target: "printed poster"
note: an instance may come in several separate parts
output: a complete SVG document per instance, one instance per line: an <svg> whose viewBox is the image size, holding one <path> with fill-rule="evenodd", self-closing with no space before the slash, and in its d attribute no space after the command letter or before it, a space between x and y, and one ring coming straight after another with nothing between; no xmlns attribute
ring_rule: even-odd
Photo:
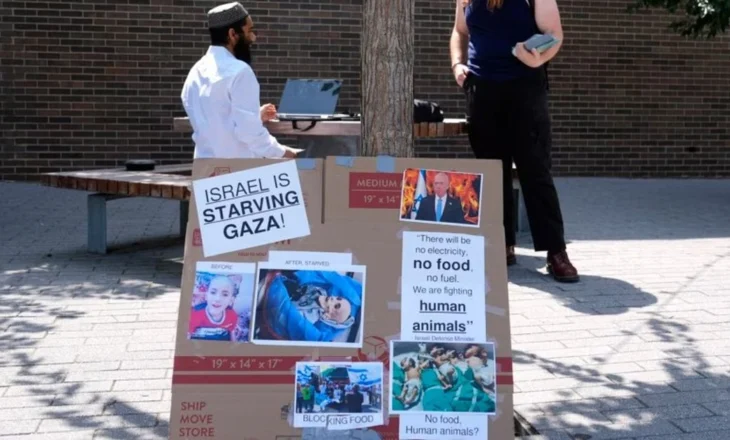
<svg viewBox="0 0 730 440"><path fill-rule="evenodd" d="M255 269L255 264L250 263L213 262L200 261L196 265L196 270L188 326L188 339L198 340L234 342L249 342L249 335L251 322Z"/></svg>
<svg viewBox="0 0 730 440"><path fill-rule="evenodd" d="M488 440L488 416L479 414L442 414L400 415L399 440Z"/></svg>
<svg viewBox="0 0 730 440"><path fill-rule="evenodd" d="M391 341L390 378L389 396L390 414L399 414L399 438L405 440L481 440L487 438L488 415L496 415L496 367L495 348L493 343L420 343L405 341Z"/></svg>
<svg viewBox="0 0 730 440"><path fill-rule="evenodd" d="M454 413L465 413L496 414L496 365L494 343L421 343L406 341L391 341L390 376L390 414Z"/></svg>
<svg viewBox="0 0 730 440"><path fill-rule="evenodd" d="M428 342L481 342L486 340L486 296L488 288L484 268L484 236L450 233L404 231L402 239L401 316L401 339Z"/></svg>
<svg viewBox="0 0 730 440"><path fill-rule="evenodd" d="M293 426L299 428L325 427L329 430L345 430L383 425L383 364L379 362L358 362L354 363L336 362L297 362L294 395L295 401Z"/></svg>
<svg viewBox="0 0 730 440"><path fill-rule="evenodd" d="M361 348L363 341L363 321L365 302L365 293L366 267L358 265L332 265L324 269L317 269L310 266L296 267L280 263L262 262L258 266L253 323L252 343L263 345L305 346L316 347L340 347Z"/></svg>
<svg viewBox="0 0 730 440"><path fill-rule="evenodd" d="M208 257L255 247L284 240L302 237L311 234L304 203L296 161L288 160L279 163L193 181L193 189L200 226L204 257Z"/></svg>
<svg viewBox="0 0 730 440"><path fill-rule="evenodd" d="M429 169L408 168L404 171L401 192L400 221L478 228L480 226L482 201L482 174Z"/></svg>

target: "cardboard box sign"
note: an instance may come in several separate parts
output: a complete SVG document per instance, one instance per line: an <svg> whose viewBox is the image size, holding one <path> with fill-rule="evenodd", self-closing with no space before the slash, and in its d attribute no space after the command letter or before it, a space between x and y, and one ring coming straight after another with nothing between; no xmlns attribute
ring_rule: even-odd
<svg viewBox="0 0 730 440"><path fill-rule="evenodd" d="M302 190L306 197L311 234L305 237L205 258L195 235L198 225L195 201L191 201L180 302L173 377L170 439L213 438L217 439L276 440L307 438L370 439L399 439L399 416L389 415L390 341L399 339L401 328L401 269L403 231L440 232L485 236L484 263L488 288L486 314L487 339L496 346L496 380L497 412L489 417L487 438L500 439L513 437L512 360L505 251L501 211L501 164L495 161L469 160L401 159L357 158L329 157L325 160L307 159L298 167ZM208 289L216 282L206 270L215 263L229 263L230 271L249 272L255 263L268 261L270 250L350 253L353 265L366 266L362 314L362 346L352 347L259 345L249 342L231 342L229 334L222 335L214 331L204 334L207 339L189 339L192 319L198 319L202 312L196 308L194 294L200 295L199 283L206 284ZM384 370L382 398L384 406L384 425L352 431L328 431L290 426L295 404L295 365L299 361L383 362ZM454 175L437 177L435 172L415 172L410 193L431 194L435 185L449 185L467 218L459 219L443 206L431 205L420 214L421 219L438 217L442 220L400 221L401 193L392 182L407 169L457 171ZM276 162L271 160L219 160L205 159L194 162L193 178L205 178L224 166L234 172ZM465 208L473 196L474 180L469 174L481 174L481 202L475 211ZM237 277L239 293L254 291L255 273ZM419 214L407 205L404 216L414 220ZM257 323L252 322L248 329L250 338ZM245 306L236 297L233 308ZM252 298L248 298L248 308L255 309ZM458 413L441 413L450 417ZM418 189L419 174L422 181Z"/></svg>

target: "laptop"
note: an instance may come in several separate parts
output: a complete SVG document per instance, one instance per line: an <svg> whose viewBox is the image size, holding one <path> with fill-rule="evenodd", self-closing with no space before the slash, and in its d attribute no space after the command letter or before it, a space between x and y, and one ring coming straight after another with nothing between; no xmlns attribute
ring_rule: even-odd
<svg viewBox="0 0 730 440"><path fill-rule="evenodd" d="M277 118L281 121L318 121L352 119L352 114L335 114L340 94L341 86L341 80L333 79L287 79L277 110Z"/></svg>

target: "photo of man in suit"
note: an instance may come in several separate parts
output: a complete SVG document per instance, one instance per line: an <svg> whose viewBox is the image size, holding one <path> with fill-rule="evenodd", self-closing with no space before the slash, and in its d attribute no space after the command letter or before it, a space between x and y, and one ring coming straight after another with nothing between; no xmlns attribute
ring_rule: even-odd
<svg viewBox="0 0 730 440"><path fill-rule="evenodd" d="M447 173L441 172L434 177L433 186L433 194L427 196L421 200L415 220L434 222L458 224L462 224L466 223L460 199L452 197L447 193L450 186L450 178Z"/></svg>

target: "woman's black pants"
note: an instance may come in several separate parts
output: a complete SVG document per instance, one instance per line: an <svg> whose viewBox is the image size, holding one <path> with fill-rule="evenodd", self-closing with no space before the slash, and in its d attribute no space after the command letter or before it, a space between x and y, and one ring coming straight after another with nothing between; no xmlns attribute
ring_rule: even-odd
<svg viewBox="0 0 730 440"><path fill-rule="evenodd" d="M505 82L489 82L469 74L464 84L467 101L468 129L469 142L476 157L480 159L500 159L503 164L503 212L506 246L514 246L516 241L514 203L512 180L512 161L516 166L528 216L535 251L559 252L565 249L563 221L558 197L551 173L551 124L548 106L548 95L545 75L542 70L536 70L533 76Z"/></svg>

